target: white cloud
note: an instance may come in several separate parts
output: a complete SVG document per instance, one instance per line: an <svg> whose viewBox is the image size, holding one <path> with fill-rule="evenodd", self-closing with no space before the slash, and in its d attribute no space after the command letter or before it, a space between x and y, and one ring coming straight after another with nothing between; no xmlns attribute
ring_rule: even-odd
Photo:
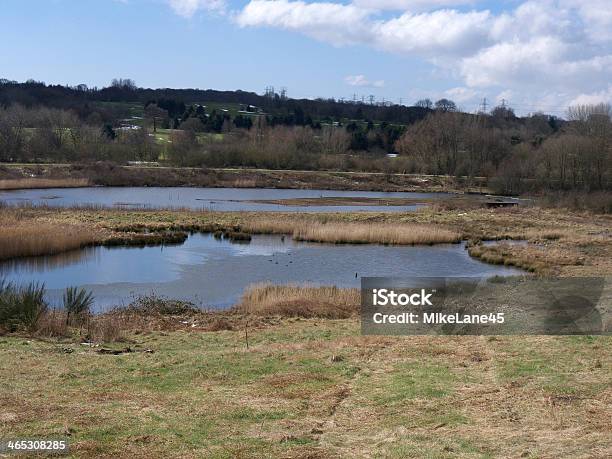
<svg viewBox="0 0 612 459"><path fill-rule="evenodd" d="M471 88L461 87L456 87L448 89L444 92L444 96L453 100L459 103L464 103L475 99L480 96L479 92Z"/></svg>
<svg viewBox="0 0 612 459"><path fill-rule="evenodd" d="M176 14L190 19L198 10L202 10L218 12L224 11L226 5L224 0L167 0L169 4Z"/></svg>
<svg viewBox="0 0 612 459"><path fill-rule="evenodd" d="M498 104L504 103L509 100L513 99L514 95L513 91L509 90L505 90L501 92L495 97L495 102Z"/></svg>
<svg viewBox="0 0 612 459"><path fill-rule="evenodd" d="M465 5L474 5L478 0L354 0L353 4L360 7L375 10L390 10L409 11L413 12L420 11L428 11L445 7L449 7Z"/></svg>
<svg viewBox="0 0 612 459"><path fill-rule="evenodd" d="M441 53L466 53L482 44L483 39L488 41L489 11L463 13L453 10L441 10L428 13L414 14L407 12L398 17L387 20L377 20L373 18L374 11L354 5L349 5L327 2L306 3L302 1L278 0L252 0L235 16L235 20L241 27L274 27L301 33L336 45L359 44L369 44L383 50L401 53L417 52L422 54Z"/></svg>
<svg viewBox="0 0 612 459"><path fill-rule="evenodd" d="M317 39L328 42L334 45L359 44L369 33L366 27L370 11L349 5L345 5L328 2L308 3L301 1L275 0L251 0L235 18L236 22L242 27L253 26L263 26L274 27L302 33Z"/></svg>
<svg viewBox="0 0 612 459"><path fill-rule="evenodd" d="M612 8L609 0L560 0L560 3L563 8L576 10L581 21L585 27L584 32L593 43L609 43L612 39Z"/></svg>
<svg viewBox="0 0 612 459"><path fill-rule="evenodd" d="M445 54L450 54L458 56L469 54L481 47L483 43L489 41L488 32L488 26L490 15L489 11L463 13L452 10L441 10L433 12L416 14L406 13L398 17L385 21L375 21L372 28L372 35L373 44L379 48L398 53L416 53L427 56Z"/></svg>
<svg viewBox="0 0 612 459"><path fill-rule="evenodd" d="M371 81L364 76L365 75L350 75L345 77L345 81L348 85L352 86L363 87L368 87L383 88L385 83L384 80L379 80Z"/></svg>
<svg viewBox="0 0 612 459"><path fill-rule="evenodd" d="M487 91L519 95L526 100L556 100L558 104L610 96L610 82L612 78L612 9L609 0L526 0L507 12L495 14L488 10L460 10L439 8L471 4L477 7L478 1L462 0L355 0L350 4L280 0L252 0L233 17L241 27L275 27L303 34L336 46L360 44L403 55L418 55L428 60L437 68L442 68L461 81L463 85L447 90L459 101L479 97ZM380 16L380 10L399 10L400 14Z"/></svg>
<svg viewBox="0 0 612 459"><path fill-rule="evenodd" d="M612 84L605 89L601 91L590 93L584 94L580 94L575 97L570 101L569 100L568 106L575 105L584 105L604 103L608 103L612 101Z"/></svg>
<svg viewBox="0 0 612 459"><path fill-rule="evenodd" d="M537 82L533 79L534 75L558 61L565 51L563 44L551 37L539 37L527 42L522 42L518 40L507 42L502 42L481 50L476 54L462 60L460 70L467 85L473 87L482 87L493 86L497 84L506 85L518 79L525 82Z"/></svg>

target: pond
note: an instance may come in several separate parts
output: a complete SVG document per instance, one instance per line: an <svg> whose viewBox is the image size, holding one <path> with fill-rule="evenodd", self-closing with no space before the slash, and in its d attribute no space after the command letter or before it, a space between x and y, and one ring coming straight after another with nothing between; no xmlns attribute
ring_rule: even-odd
<svg viewBox="0 0 612 459"><path fill-rule="evenodd" d="M361 276L425 277L430 276L482 277L513 275L523 273L516 269L484 263L470 257L462 244L426 246L339 245L299 242L277 235L255 235L250 243L237 243L215 239L211 234L193 234L182 245L147 247L94 247L53 256L29 258L0 263L0 278L20 283L45 282L51 303L59 305L63 289L71 285L82 286L93 291L96 300L95 309L101 311L113 305L127 304L137 296L153 294L175 299L189 300L204 308L226 308L236 303L247 286L254 283L304 283L345 287L359 287Z"/></svg>
<svg viewBox="0 0 612 459"><path fill-rule="evenodd" d="M152 187L86 187L84 188L61 188L0 191L0 201L12 205L27 203L35 205L44 205L62 207L92 205L108 207L132 208L187 208L197 210L232 211L273 211L296 212L345 212L368 211L399 212L412 211L424 205L427 201L455 196L451 193L381 192L279 189L245 188ZM408 205L378 205L374 202L367 205L315 205L290 205L261 202L266 201L331 198L397 199L415 200Z"/></svg>

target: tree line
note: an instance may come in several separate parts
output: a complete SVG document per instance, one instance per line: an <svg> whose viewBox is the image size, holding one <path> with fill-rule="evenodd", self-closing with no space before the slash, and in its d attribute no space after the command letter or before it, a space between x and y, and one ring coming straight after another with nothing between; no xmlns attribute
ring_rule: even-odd
<svg viewBox="0 0 612 459"><path fill-rule="evenodd" d="M84 120L100 107L99 103L136 103L144 105L152 101L169 101L173 105L209 102L243 104L255 106L270 114L281 116L301 110L316 120L328 118L336 121L344 118L353 119L369 119L401 124L409 124L425 117L431 109L419 106L408 107L403 105L379 105L363 103L349 103L333 99L292 99L275 94L266 96L246 91L222 91L207 89L178 89L164 88L160 89L140 88L132 79L116 79L106 88L91 88L83 84L74 86L52 85L32 80L22 83L0 78L0 106L6 107L13 104L19 104L25 107L42 106L70 109L78 113ZM167 105L163 108L176 115L184 110Z"/></svg>
<svg viewBox="0 0 612 459"><path fill-rule="evenodd" d="M441 174L472 178L487 177L499 193L516 194L537 190L610 190L612 179L612 109L606 104L569 107L565 120L540 113L518 118L512 109L504 105L496 107L489 113L471 114L460 112L452 101L444 99L434 102L426 99L417 102L420 115L407 124L367 116L366 106L351 106L355 116L347 118L326 115L325 105L301 103L292 99L268 98L270 104L279 104L274 112L250 110L235 114L176 98L176 94L186 90L166 90L172 93L147 93L130 80L117 80L108 88L97 90L48 86L40 83L0 83L0 101L10 101L0 106L0 162L77 161L157 161L179 166L214 167L251 167L287 169L316 169ZM138 126L129 124L130 109L122 103L95 100L110 93L115 100L129 94L143 96L141 105L144 118ZM27 105L11 91L20 91L29 85L38 90L22 94L36 94L35 101ZM156 132L160 128L170 129L168 139L160 142ZM375 110L385 110L393 115L394 107L369 107ZM256 100L238 99L246 107Z"/></svg>
<svg viewBox="0 0 612 459"><path fill-rule="evenodd" d="M568 109L566 122L540 113L519 120L508 107L498 107L489 115L472 115L456 112L435 112L422 121L408 127L396 144L397 151L411 162L410 169L415 172L466 176L471 177L482 176L492 178L491 182L499 192L513 194L539 189L560 190L580 189L585 191L608 190L612 187L612 110L609 104L574 106Z"/></svg>

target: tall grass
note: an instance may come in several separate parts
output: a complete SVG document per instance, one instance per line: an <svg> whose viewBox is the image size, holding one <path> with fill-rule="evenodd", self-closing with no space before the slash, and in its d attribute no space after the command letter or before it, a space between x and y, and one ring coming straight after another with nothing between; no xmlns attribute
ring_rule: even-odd
<svg viewBox="0 0 612 459"><path fill-rule="evenodd" d="M97 237L94 231L86 227L75 225L49 223L39 220L35 222L29 219L21 218L18 213L7 209L2 209L0 216L0 260L5 260L17 257L51 255L86 246L96 241Z"/></svg>
<svg viewBox="0 0 612 459"><path fill-rule="evenodd" d="M10 331L15 331L24 328L31 332L35 330L39 320L47 311L48 307L44 299L45 290L44 285L33 283L24 286L20 286L0 280L0 327Z"/></svg>
<svg viewBox="0 0 612 459"><path fill-rule="evenodd" d="M342 222L317 218L306 217L295 219L287 219L270 217L254 219L241 224L241 231L257 234L292 234L294 239L300 241L364 244L369 243L407 245L449 243L455 243L461 241L461 233L434 225L410 223L390 223L376 222L372 223Z"/></svg>
<svg viewBox="0 0 612 459"><path fill-rule="evenodd" d="M77 325L81 335L83 323L87 325L88 337L104 338L120 336L121 332L107 317L91 320L90 308L93 303L92 293L70 286L64 293L63 309L51 309L45 299L46 292L44 284L32 283L22 286L9 282L0 279L0 333L7 332L26 332L32 336L61 337L69 336L71 332L70 325Z"/></svg>
<svg viewBox="0 0 612 459"><path fill-rule="evenodd" d="M461 233L432 225L401 223L338 223L311 223L294 228L293 239L300 241L305 241L339 243L372 243L406 245L422 244L455 243L461 241Z"/></svg>
<svg viewBox="0 0 612 459"><path fill-rule="evenodd" d="M42 178L21 178L19 179L6 179L0 180L0 190L32 189L39 188L69 188L90 186L91 182L87 179L83 178L44 179Z"/></svg>
<svg viewBox="0 0 612 459"><path fill-rule="evenodd" d="M335 319L350 317L358 312L360 303L360 290L325 286L321 287L311 286L302 286L293 284L283 285L257 284L248 288L243 295L241 301L235 308L239 312L261 315L278 315L286 317L302 317L306 318L317 317Z"/></svg>
<svg viewBox="0 0 612 459"><path fill-rule="evenodd" d="M276 217L271 217L267 218L261 218L251 219L241 224L240 227L241 231L242 231L254 234L292 234L296 228L310 221L305 219L291 219Z"/></svg>
<svg viewBox="0 0 612 459"><path fill-rule="evenodd" d="M93 304L94 300L92 293L82 288L72 287L67 287L63 296L63 306L67 316L66 318L67 324L71 318L74 320L82 320L84 316L88 315Z"/></svg>

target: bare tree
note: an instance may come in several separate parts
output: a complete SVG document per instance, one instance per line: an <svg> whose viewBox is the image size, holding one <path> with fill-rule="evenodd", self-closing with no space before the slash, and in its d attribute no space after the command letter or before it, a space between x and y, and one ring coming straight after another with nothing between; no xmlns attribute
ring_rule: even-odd
<svg viewBox="0 0 612 459"><path fill-rule="evenodd" d="M346 152L350 144L350 136L345 129L333 126L324 126L321 134L323 149L326 153L333 154L341 154Z"/></svg>
<svg viewBox="0 0 612 459"><path fill-rule="evenodd" d="M127 78L118 78L120 79L114 78L111 83L111 87L119 88L124 89L133 90L137 89L137 86L134 80Z"/></svg>
<svg viewBox="0 0 612 459"><path fill-rule="evenodd" d="M146 106L144 112L146 118L152 120L153 132L157 132L157 121L169 118L168 117L168 112L157 105L158 104L151 103Z"/></svg>
<svg viewBox="0 0 612 459"><path fill-rule="evenodd" d="M433 107L433 103L431 99L427 98L423 99L421 99L416 102L415 105L417 107L432 109Z"/></svg>
<svg viewBox="0 0 612 459"><path fill-rule="evenodd" d="M435 102L435 109L439 111L446 112L453 112L457 111L457 107L454 101L444 98L442 98Z"/></svg>
<svg viewBox="0 0 612 459"><path fill-rule="evenodd" d="M516 118L515 113L513 109L505 105L501 105L494 107L490 114L494 119L507 121L512 120Z"/></svg>
<svg viewBox="0 0 612 459"><path fill-rule="evenodd" d="M15 159L21 155L25 141L24 133L25 123L25 111L23 107L17 105L4 109L0 108L0 161L10 161Z"/></svg>

